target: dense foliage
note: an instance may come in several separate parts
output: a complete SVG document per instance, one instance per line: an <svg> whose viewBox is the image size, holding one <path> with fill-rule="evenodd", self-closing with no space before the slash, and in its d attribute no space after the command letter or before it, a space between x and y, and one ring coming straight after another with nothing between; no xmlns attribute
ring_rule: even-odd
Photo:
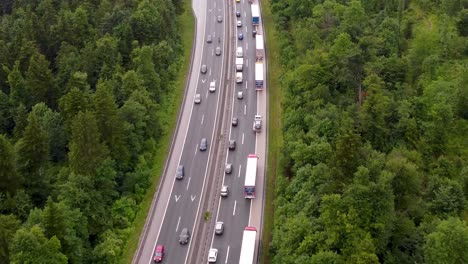
<svg viewBox="0 0 468 264"><path fill-rule="evenodd" d="M281 48L280 60L285 70L281 78L283 93L283 117L284 147L282 159L283 175L277 179L273 239L271 243L272 263L278 264L337 263L468 263L468 226L466 221L468 190L468 2L464 0L368 0L270 0Z"/></svg>
<svg viewBox="0 0 468 264"><path fill-rule="evenodd" d="M161 118L174 90L174 79L179 68L180 38L176 17L181 13L182 1L149 0L1 0L0 6L0 263L115 263L120 260L121 250L129 234L138 207L149 185L151 165L158 141L165 132Z"/></svg>

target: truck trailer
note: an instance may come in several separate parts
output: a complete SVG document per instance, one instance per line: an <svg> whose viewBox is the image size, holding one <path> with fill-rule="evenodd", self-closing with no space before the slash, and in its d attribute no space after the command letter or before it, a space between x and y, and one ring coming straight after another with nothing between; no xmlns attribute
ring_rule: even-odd
<svg viewBox="0 0 468 264"><path fill-rule="evenodd" d="M251 5L252 19L252 24L255 25L259 25L260 12L258 4L253 4Z"/></svg>

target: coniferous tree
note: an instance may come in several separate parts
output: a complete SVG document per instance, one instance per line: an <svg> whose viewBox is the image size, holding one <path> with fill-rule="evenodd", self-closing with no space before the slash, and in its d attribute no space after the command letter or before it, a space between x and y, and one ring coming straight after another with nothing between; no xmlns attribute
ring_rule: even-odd
<svg viewBox="0 0 468 264"><path fill-rule="evenodd" d="M46 176L46 170L49 159L49 140L46 133L40 124L38 118L35 113L31 113L28 118L28 124L25 129L23 136L16 144L17 158L17 170L24 179L24 184L26 191L30 194L35 205L39 206L43 204L47 195L48 184Z"/></svg>

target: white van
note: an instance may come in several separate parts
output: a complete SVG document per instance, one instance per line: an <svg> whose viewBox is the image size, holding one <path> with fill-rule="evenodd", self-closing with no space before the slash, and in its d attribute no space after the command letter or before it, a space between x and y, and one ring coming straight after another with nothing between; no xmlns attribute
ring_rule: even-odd
<svg viewBox="0 0 468 264"><path fill-rule="evenodd" d="M215 85L215 81L211 81L213 82L210 82L209 91L211 92L215 92L216 89Z"/></svg>
<svg viewBox="0 0 468 264"><path fill-rule="evenodd" d="M242 72L236 72L236 83L242 83L243 81L243 76Z"/></svg>
<svg viewBox="0 0 468 264"><path fill-rule="evenodd" d="M239 58L243 57L243 48L241 47L237 47L236 54L237 57Z"/></svg>

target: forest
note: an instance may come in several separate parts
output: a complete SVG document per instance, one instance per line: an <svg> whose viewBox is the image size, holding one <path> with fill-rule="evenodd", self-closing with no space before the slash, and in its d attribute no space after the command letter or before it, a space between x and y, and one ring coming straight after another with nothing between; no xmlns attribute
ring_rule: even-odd
<svg viewBox="0 0 468 264"><path fill-rule="evenodd" d="M182 13L182 0L1 0L0 7L0 263L116 263L120 261L121 252L132 229L132 224L139 205L149 186L154 157L161 138L166 132L164 121L165 110L175 88L174 79L180 68L181 41L176 17Z"/></svg>
<svg viewBox="0 0 468 264"><path fill-rule="evenodd" d="M368 264L377 263L400 264L430 263L437 264L468 264L468 0L270 0L280 51L279 59L283 69L280 81L283 95L282 108L282 128L284 144L280 161L281 173L276 180L274 222L270 252L272 264Z"/></svg>

